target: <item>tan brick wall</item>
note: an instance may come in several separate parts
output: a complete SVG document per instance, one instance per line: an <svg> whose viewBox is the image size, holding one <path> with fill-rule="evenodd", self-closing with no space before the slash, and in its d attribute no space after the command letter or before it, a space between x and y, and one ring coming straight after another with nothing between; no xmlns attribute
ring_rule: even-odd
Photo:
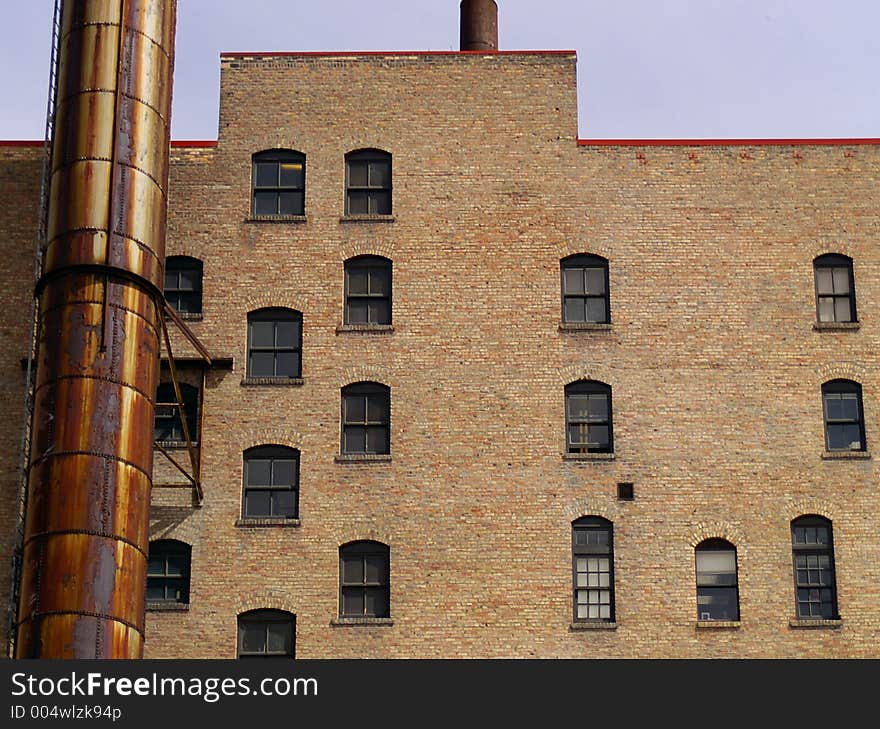
<svg viewBox="0 0 880 729"><path fill-rule="evenodd" d="M880 432L878 398L880 146L577 146L574 55L431 55L223 58L219 133L216 149L175 149L171 183L168 251L204 259L204 320L190 324L212 353L233 357L234 365L207 373L201 450L205 503L195 508L188 490L154 491L152 534L192 543L193 571L189 611L148 613L146 657L234 657L237 613L264 606L297 614L297 657L877 657L880 638L878 504L874 460L825 460L820 384L836 375L857 378L863 388L868 449L874 456ZM796 630L789 521L810 512L833 520L841 627ZM571 521L588 514L614 522L617 629L572 631ZM300 520L298 528L236 528L241 509L242 450L261 443L282 443L301 450ZM356 539L376 539L391 547L391 626L331 626L338 613L338 546ZM247 311L271 304L304 312L302 386L244 386ZM391 387L391 462L338 463L340 387L367 378ZM250 222L250 154L279 146L307 155L305 223ZM584 376L613 386L615 458L609 461L565 461L564 386ZM336 333L343 317L343 260L368 252L394 261L393 333ZM741 620L735 629L697 629L693 546L707 536L727 538L737 547ZM611 331L560 331L559 260L573 253L596 253L610 260ZM394 222L343 223L344 154L368 146L393 154ZM861 327L854 332L816 332L812 259L825 251L853 257ZM634 482L635 501L617 501L616 483ZM27 235L8 238L29 251Z"/></svg>

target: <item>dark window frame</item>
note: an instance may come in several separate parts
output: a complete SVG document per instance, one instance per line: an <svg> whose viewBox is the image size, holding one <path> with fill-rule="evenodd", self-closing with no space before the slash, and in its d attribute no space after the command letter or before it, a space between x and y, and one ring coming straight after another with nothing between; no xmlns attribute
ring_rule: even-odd
<svg viewBox="0 0 880 729"><path fill-rule="evenodd" d="M823 619L834 620L839 619L837 596L833 533L833 526L831 520L815 515L804 515L791 521L792 558L795 599L795 614L797 619ZM819 541L819 529L827 529L827 541L823 543ZM818 573L819 581L813 581L809 579L814 572ZM828 585L823 579L822 571L828 571ZM822 557L826 557L828 561L827 567L822 567ZM808 541L811 529L817 540ZM806 571L807 581L802 581L800 575ZM802 604L808 607L807 614L802 613ZM827 591L826 600L821 594L823 590ZM802 539L798 538L798 531L802 531ZM804 561L800 565L798 557L803 557ZM812 609L817 605L818 614ZM811 557L816 558L811 565Z"/></svg>
<svg viewBox="0 0 880 729"><path fill-rule="evenodd" d="M296 615L287 611L271 609L257 609L238 614L237 645L237 658L241 659L262 658L273 658L294 659L296 650ZM269 626L284 625L290 628L290 651L269 651ZM258 626L264 629L263 649L258 651L245 650L245 638L246 626Z"/></svg>
<svg viewBox="0 0 880 729"><path fill-rule="evenodd" d="M580 518L572 522L572 562L573 584L573 621L579 623L615 623L614 557L613 548L613 523L601 517L589 516ZM579 609L582 605L589 614L594 605L600 614L595 616L579 616ZM580 570L579 559L587 561L586 570ZM591 569L590 559L600 560L595 569ZM592 575L597 575L598 584L594 585L589 584ZM586 593L587 602L580 603L580 593ZM607 605L608 616L601 616L602 608ZM601 559L607 559L607 569L602 569ZM602 585L602 575L607 575L608 585ZM591 602L592 593L598 593L596 602ZM603 601L603 592L608 592L607 601ZM579 584L582 574L587 584Z"/></svg>
<svg viewBox="0 0 880 729"><path fill-rule="evenodd" d="M345 298L344 315L344 323L348 325L390 325L392 321L392 260L383 257L371 255L365 255L348 259L344 264L344 294ZM357 272L365 272L367 288L365 293L351 293L351 275ZM382 292L373 292L372 285L375 276L379 271L386 276L386 290ZM366 321L353 321L357 317L352 317L352 306L356 303L363 303L366 307ZM382 316L383 306L387 316Z"/></svg>
<svg viewBox="0 0 880 729"><path fill-rule="evenodd" d="M150 541L149 548L147 574L147 587L146 598L148 603L158 603L171 605L178 604L188 605L190 600L192 546L176 539L161 539ZM178 560L180 565L179 574L173 574L169 566L170 560ZM158 587L162 588L163 596L159 597L149 594ZM161 571L155 569L155 563L160 557L163 563ZM180 591L173 597L168 596L169 590Z"/></svg>
<svg viewBox="0 0 880 729"><path fill-rule="evenodd" d="M279 307L258 309L247 314L247 378L264 378L282 380L296 380L302 378L302 360L303 316L301 312L291 309ZM254 345L254 324L271 322L273 326L273 346ZM297 322L297 336L294 344L281 346L277 344L279 325ZM273 353L273 375L256 373L253 362L254 354ZM278 374L279 366L279 354L295 354L298 365L289 374Z"/></svg>
<svg viewBox="0 0 880 729"><path fill-rule="evenodd" d="M585 453L599 453L610 454L614 453L613 425L613 410L612 389L610 385L596 380L581 380L567 384L565 390L566 453L580 454ZM572 417L572 396L581 396L586 394L591 399L600 396L605 397L606 419L601 419L588 415L584 417ZM603 444L597 441L596 447L591 447L589 441L591 426L600 428L607 427L607 443ZM572 436L572 427L586 428L588 441L573 441Z"/></svg>
<svg viewBox="0 0 880 729"><path fill-rule="evenodd" d="M372 382L357 382L345 386L341 392L341 436L340 451L341 455L390 455L391 429L391 405L390 388L380 383ZM369 447L370 433L380 430L384 431L385 448L380 451ZM349 414L352 407L349 402L363 397L364 420L356 420ZM358 432L363 434L364 449L351 448L351 443ZM376 407L380 408L382 417L377 420L370 420L371 405L374 412Z"/></svg>
<svg viewBox="0 0 880 729"><path fill-rule="evenodd" d="M251 213L254 218L268 217L285 218L305 215L305 197L306 155L295 150L276 149L259 152L252 155L252 182ZM282 179L283 164L301 164L300 181L286 181ZM259 184L259 167L275 165L277 169L274 184ZM274 212L258 212L258 195L268 199L274 197ZM291 211L281 212L284 196L294 196L294 201L298 194L300 203L294 205Z"/></svg>
<svg viewBox="0 0 880 729"><path fill-rule="evenodd" d="M609 263L607 259L593 254L577 254L561 259L560 264L561 292L561 319L564 323L583 324L611 324L609 273ZM588 271L597 271L601 271L603 291L599 293L592 293L589 281ZM581 272L581 287L584 291L569 291L566 272ZM601 302L602 313L600 318L589 318L589 302ZM582 304L583 318L570 317L569 304Z"/></svg>
<svg viewBox="0 0 880 729"><path fill-rule="evenodd" d="M725 539L711 538L703 541L695 547L695 567L698 621L740 621L740 616L738 572L738 556L736 546ZM715 584L708 575L729 575L729 572L720 572L712 573L700 570L700 554L715 553L732 553L734 567L733 574L733 582L729 584ZM735 614L712 617L711 610L705 611L701 608L700 598L706 596L719 595L726 591L735 595Z"/></svg>
<svg viewBox="0 0 880 729"><path fill-rule="evenodd" d="M369 540L357 540L339 547L339 618L390 618L390 547L380 542ZM359 562L363 578L359 581L346 581L346 561ZM381 564L378 580L367 580L368 561L371 557L377 559ZM378 594L386 609L372 613L368 608L368 594ZM347 596L360 596L362 607L361 612L346 611Z"/></svg>
<svg viewBox="0 0 880 729"><path fill-rule="evenodd" d="M345 157L345 203L344 208L346 216L365 215L391 215L393 210L392 154L378 149L364 149L348 153ZM365 166L365 184L356 184L352 183L353 167ZM363 199L366 203L366 210L360 210L361 206L353 204L354 199ZM383 176L388 183L382 181ZM384 174L380 168L385 168ZM376 176L380 179L374 182Z"/></svg>
<svg viewBox="0 0 880 729"><path fill-rule="evenodd" d="M194 257L182 255L167 256L165 260L164 285L164 296L169 305L179 314L196 316L202 314L203 300L203 260ZM181 282L183 274L190 274L194 280L192 287L186 286ZM174 277L173 282L168 281L170 277ZM190 302L183 307L183 302Z"/></svg>
<svg viewBox="0 0 880 729"><path fill-rule="evenodd" d="M857 382L845 379L835 379L822 384L822 408L826 451L833 452L855 452L867 450L862 392L862 386ZM829 415L829 401L837 400L844 401L839 395L855 395L855 400L858 412L856 418L834 418ZM832 447L832 433L837 430L857 425L859 432L858 447Z"/></svg>
<svg viewBox="0 0 880 729"><path fill-rule="evenodd" d="M299 519L300 473L301 452L297 449L275 444L267 444L249 448L243 452L241 519ZM269 494L269 513L248 513L248 495L256 492L265 492ZM269 484L250 483L253 462L269 460ZM286 462L293 461L292 484L274 483L276 462ZM274 495L291 492L293 497L292 511L288 514L281 509L275 514L276 499Z"/></svg>
<svg viewBox="0 0 880 729"><path fill-rule="evenodd" d="M848 323L858 323L854 280L853 259L845 255L829 253L819 256L813 261L816 302L816 313L817 321L821 324ZM820 274L823 270L830 272L830 290L820 290ZM845 300L849 309L849 318L838 314L838 305ZM836 291L841 278L845 278L848 291ZM830 303L832 318L827 317L827 308ZM839 271L843 271L843 275L837 275ZM823 307L826 311L823 319Z"/></svg>
<svg viewBox="0 0 880 729"><path fill-rule="evenodd" d="M157 388L154 412L154 441L175 443L185 441L180 413L180 406L177 401L174 389L173 382L162 381ZM200 392L198 387L185 383L179 383L187 425L192 443L197 446L199 440L199 418ZM169 429L160 433L160 423L167 423L163 428ZM171 437L159 437L166 434Z"/></svg>

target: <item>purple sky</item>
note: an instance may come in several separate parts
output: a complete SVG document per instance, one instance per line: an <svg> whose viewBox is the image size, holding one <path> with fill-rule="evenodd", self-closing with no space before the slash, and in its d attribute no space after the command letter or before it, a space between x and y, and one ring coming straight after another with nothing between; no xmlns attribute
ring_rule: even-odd
<svg viewBox="0 0 880 729"><path fill-rule="evenodd" d="M876 0L536 0L499 0L499 47L504 50L539 49L573 49L578 53L579 133L582 138L880 137L880 2ZM172 136L176 139L216 139L220 51L457 50L459 0L342 0L306 2L287 0L179 0ZM54 0L6 0L0 34L0 89L6 102L0 112L0 139L41 139L44 133L50 38L50 21Z"/></svg>

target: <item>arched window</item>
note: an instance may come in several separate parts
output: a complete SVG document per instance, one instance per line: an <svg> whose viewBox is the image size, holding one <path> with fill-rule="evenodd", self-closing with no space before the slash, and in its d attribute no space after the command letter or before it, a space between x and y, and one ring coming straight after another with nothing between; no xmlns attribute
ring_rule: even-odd
<svg viewBox="0 0 880 729"><path fill-rule="evenodd" d="M344 265L345 285L345 301L344 324L370 324L387 325L391 324L391 288L392 262L386 258L375 256L360 256L346 261Z"/></svg>
<svg viewBox="0 0 880 729"><path fill-rule="evenodd" d="M372 382L362 382L349 385L342 389L342 433L341 454L390 454L390 389L384 385Z"/></svg>
<svg viewBox="0 0 880 729"><path fill-rule="evenodd" d="M299 450L277 445L266 445L252 448L244 451L243 498L242 514L244 518L279 518L294 519L298 517L299 472L300 456Z"/></svg>
<svg viewBox="0 0 880 729"><path fill-rule="evenodd" d="M817 305L817 318L820 323L857 322L852 258L838 254L826 254L813 259Z"/></svg>
<svg viewBox="0 0 880 729"><path fill-rule="evenodd" d="M708 539L697 545L695 552L696 560L697 606L699 620L722 621L739 621L739 615L736 548L724 539Z"/></svg>
<svg viewBox="0 0 880 729"><path fill-rule="evenodd" d="M270 150L254 154L252 158L253 168L252 178L253 182L252 213L255 217L266 216L291 216L304 215L305 154L290 150Z"/></svg>
<svg viewBox="0 0 880 729"><path fill-rule="evenodd" d="M172 604L189 604L191 557L191 546L178 540L157 540L150 542L149 549L146 598L149 603Z"/></svg>
<svg viewBox="0 0 880 729"><path fill-rule="evenodd" d="M862 387L857 383L849 380L837 379L822 384L823 412L825 428L826 450L831 451L866 451L866 442L862 404Z"/></svg>
<svg viewBox="0 0 880 729"><path fill-rule="evenodd" d="M340 617L389 617L390 613L389 601L390 581L390 551L387 545L372 541L357 541L341 546L339 550L340 562Z"/></svg>
<svg viewBox="0 0 880 729"><path fill-rule="evenodd" d="M838 619L832 527L831 520L818 516L803 516L792 521L791 526L794 574L796 597L796 617L803 619Z"/></svg>
<svg viewBox="0 0 880 729"><path fill-rule="evenodd" d="M295 638L296 616L288 611L261 609L238 614L238 658L295 658Z"/></svg>
<svg viewBox="0 0 880 729"><path fill-rule="evenodd" d="M567 452L572 453L613 453L613 443L611 387L601 382L589 380L583 380L567 385L565 389L567 435Z"/></svg>
<svg viewBox="0 0 880 729"><path fill-rule="evenodd" d="M247 376L253 378L296 379L302 377L302 314L298 311L282 308L267 308L248 313L248 355Z"/></svg>
<svg viewBox="0 0 880 729"><path fill-rule="evenodd" d="M593 255L574 255L561 260L562 292L562 321L566 323L610 323L609 279L607 259Z"/></svg>
<svg viewBox="0 0 880 729"><path fill-rule="evenodd" d="M572 522L572 549L574 589L574 621L597 621L614 622L613 533L612 523L604 518L596 517L583 517Z"/></svg>
<svg viewBox="0 0 880 729"><path fill-rule="evenodd" d="M390 215L392 211L392 179L391 154L380 150L368 149L349 153L346 157L346 182L345 215Z"/></svg>
<svg viewBox="0 0 880 729"><path fill-rule="evenodd" d="M164 295L169 305L179 313L185 315L190 314L194 315L202 313L202 293L203 265L201 260L187 256L168 256L165 261Z"/></svg>
<svg viewBox="0 0 880 729"><path fill-rule="evenodd" d="M182 442L186 441L180 409L172 382L163 382L157 387L154 421L154 440L162 442ZM183 407L184 418L191 438L193 442L198 442L199 437L198 426L198 413L199 391L197 387L184 383L179 384Z"/></svg>

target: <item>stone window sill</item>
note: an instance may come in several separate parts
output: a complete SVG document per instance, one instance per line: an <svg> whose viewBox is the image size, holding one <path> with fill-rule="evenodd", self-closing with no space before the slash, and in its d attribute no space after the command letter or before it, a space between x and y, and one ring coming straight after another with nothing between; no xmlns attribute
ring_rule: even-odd
<svg viewBox="0 0 880 729"><path fill-rule="evenodd" d="M393 326L389 324L344 324L336 327L336 334L354 333L371 334L392 334L394 330Z"/></svg>
<svg viewBox="0 0 880 729"><path fill-rule="evenodd" d="M342 223L391 223L395 222L395 217L392 215L345 215L340 217L339 222Z"/></svg>
<svg viewBox="0 0 880 729"><path fill-rule="evenodd" d="M303 378L277 377L242 377L241 386L302 386L304 382Z"/></svg>
<svg viewBox="0 0 880 729"><path fill-rule="evenodd" d="M842 627L843 623L842 619L813 619L793 618L789 620L789 627L800 629L811 628L838 629Z"/></svg>
<svg viewBox="0 0 880 729"><path fill-rule="evenodd" d="M166 450L184 450L188 447L186 441L180 441L176 440L172 441L161 441L155 441L155 443ZM195 448L199 447L198 441L193 441L191 445Z"/></svg>
<svg viewBox="0 0 880 729"><path fill-rule="evenodd" d="M695 626L699 629L739 629L741 625L740 621L703 620L702 620L698 620Z"/></svg>
<svg viewBox="0 0 880 729"><path fill-rule="evenodd" d="M343 454L335 456L335 462L340 463L361 463L384 462L391 462L392 458L390 454Z"/></svg>
<svg viewBox="0 0 880 729"><path fill-rule="evenodd" d="M615 460L615 453L564 453L561 458L565 461L581 462L602 461L610 461Z"/></svg>
<svg viewBox="0 0 880 729"><path fill-rule="evenodd" d="M273 215L271 216L252 216L245 219L245 223L273 223L302 224L307 222L307 216L303 215Z"/></svg>
<svg viewBox="0 0 880 729"><path fill-rule="evenodd" d="M849 459L854 460L859 460L870 459L872 455L867 451L824 451L822 454L822 460L845 460Z"/></svg>
<svg viewBox="0 0 880 729"><path fill-rule="evenodd" d="M393 618L365 617L339 617L331 620L330 625L335 627L348 626L366 627L377 626L385 626L389 627L394 625Z"/></svg>
<svg viewBox="0 0 880 729"><path fill-rule="evenodd" d="M147 601L145 607L146 611L151 612L185 612L189 611L189 603L183 603L159 601Z"/></svg>
<svg viewBox="0 0 880 729"><path fill-rule="evenodd" d="M856 331L860 329L860 322L813 322L813 331Z"/></svg>
<svg viewBox="0 0 880 729"><path fill-rule="evenodd" d="M618 626L617 622L597 621L575 621L570 624L570 630L573 631L596 630L616 630Z"/></svg>
<svg viewBox="0 0 880 729"><path fill-rule="evenodd" d="M248 518L240 518L235 521L235 526L241 528L253 528L276 527L288 528L291 527L298 527L302 524L299 518L286 518L280 517L254 518L250 517Z"/></svg>
<svg viewBox="0 0 880 729"><path fill-rule="evenodd" d="M195 322L202 321L204 317L201 312L176 312L177 316L182 320L186 321Z"/></svg>
<svg viewBox="0 0 880 729"><path fill-rule="evenodd" d="M586 331L612 331L612 323L565 322L560 322L558 327L559 331L569 332Z"/></svg>

